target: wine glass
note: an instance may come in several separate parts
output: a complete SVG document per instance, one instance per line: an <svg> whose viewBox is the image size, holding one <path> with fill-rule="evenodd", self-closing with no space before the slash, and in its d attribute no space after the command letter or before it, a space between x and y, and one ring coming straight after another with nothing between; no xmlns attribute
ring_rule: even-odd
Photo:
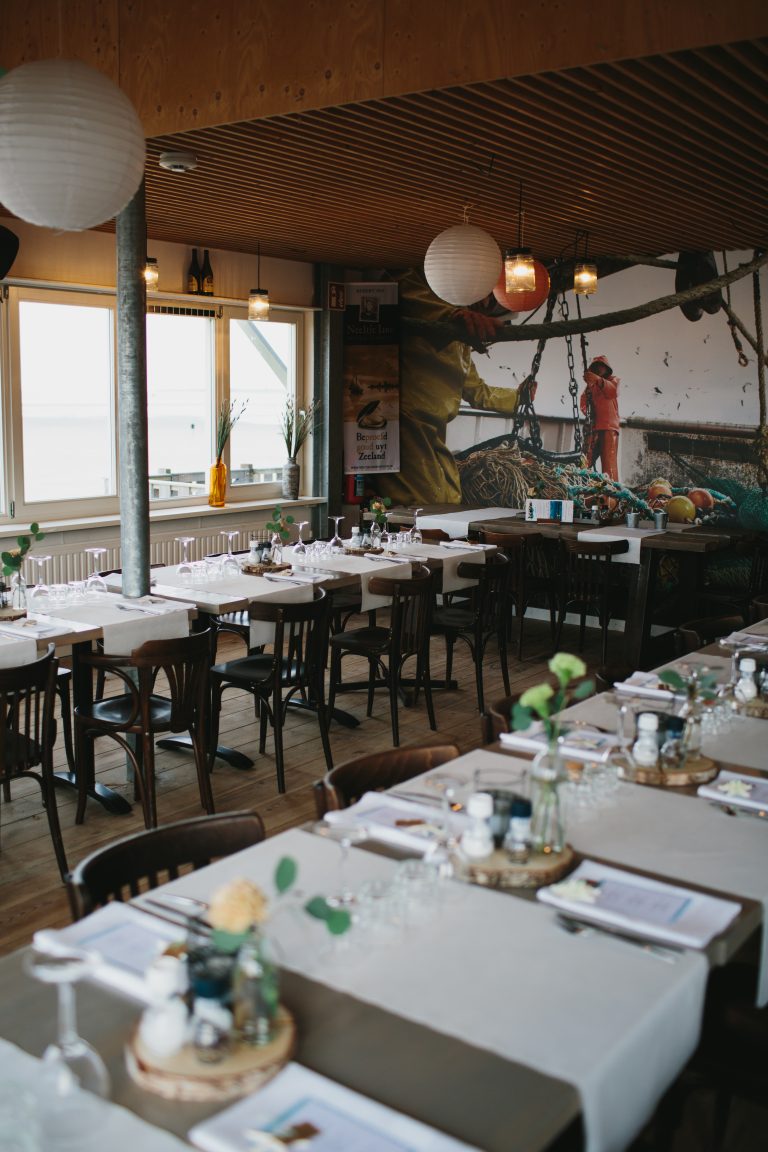
<svg viewBox="0 0 768 1152"><path fill-rule="evenodd" d="M50 603L50 590L48 586L44 581L44 570L45 566L52 557L49 555L41 555L35 554L28 556L28 560L37 565L37 572L34 581L34 586L29 592L29 600L34 603L38 610L44 610L46 606Z"/></svg>
<svg viewBox="0 0 768 1152"><path fill-rule="evenodd" d="M416 508L414 514L414 520L410 535L410 539L411 543L419 545L423 544L423 537L422 532L418 525L418 516L423 510L423 508Z"/></svg>
<svg viewBox="0 0 768 1152"><path fill-rule="evenodd" d="M194 541L195 537L185 536L176 538L176 542L181 544L183 552L182 559L177 568L177 572L181 580L185 583L191 582L192 578L192 566L189 559L189 545Z"/></svg>
<svg viewBox="0 0 768 1152"><path fill-rule="evenodd" d="M26 962L27 971L40 982L56 985L58 996L58 1026L56 1043L49 1045L43 1056L45 1071L53 1074L56 1095L66 1096L73 1092L77 1085L99 1097L108 1098L110 1090L110 1078L106 1067L98 1052L77 1033L74 984L86 975L95 963L95 956L84 951L75 949L57 956L37 949L28 955Z"/></svg>
<svg viewBox="0 0 768 1152"><path fill-rule="evenodd" d="M328 547L329 553L339 554L344 552L344 545L339 533L339 523L346 518L343 516L329 516L329 520L334 520L334 534L329 543Z"/></svg>
<svg viewBox="0 0 768 1152"><path fill-rule="evenodd" d="M105 580L99 573L99 558L105 555L108 550L104 547L91 547L84 550L90 558L91 571L86 582L86 594L91 595L108 594L109 590Z"/></svg>
<svg viewBox="0 0 768 1152"><path fill-rule="evenodd" d="M222 557L221 564L222 576L227 577L239 576L240 572L240 568L237 560L233 552L233 542L239 538L239 530L226 530L219 533L227 540L227 553Z"/></svg>
<svg viewBox="0 0 768 1152"><path fill-rule="evenodd" d="M338 843L340 851L338 869L338 890L336 894L328 898L328 903L336 907L348 908L356 903L356 894L350 886L349 875L349 861L351 846L364 842L369 836L369 830L365 825L350 819L346 822L332 823L320 821L315 825L315 832L320 835L332 839Z"/></svg>
<svg viewBox="0 0 768 1152"><path fill-rule="evenodd" d="M307 526L309 522L305 521L298 524L298 539L293 548L293 556L306 556L307 548L303 538L302 532L303 528Z"/></svg>

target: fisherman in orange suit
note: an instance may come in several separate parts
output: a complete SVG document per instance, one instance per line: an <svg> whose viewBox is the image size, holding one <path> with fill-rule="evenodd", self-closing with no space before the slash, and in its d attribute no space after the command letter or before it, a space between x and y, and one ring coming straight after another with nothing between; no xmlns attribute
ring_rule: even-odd
<svg viewBox="0 0 768 1152"><path fill-rule="evenodd" d="M600 458L602 473L618 481L618 446L620 425L618 403L618 387L621 380L613 375L611 366L605 356L597 356L590 364L584 375L586 386L580 397L580 407L591 428L586 451L588 467L595 468L595 461Z"/></svg>

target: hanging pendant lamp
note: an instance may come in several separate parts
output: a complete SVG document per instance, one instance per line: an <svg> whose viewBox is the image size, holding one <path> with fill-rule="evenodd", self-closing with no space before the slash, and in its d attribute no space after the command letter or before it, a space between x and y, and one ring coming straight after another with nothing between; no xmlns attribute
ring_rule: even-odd
<svg viewBox="0 0 768 1152"><path fill-rule="evenodd" d="M107 76L79 61L54 59L29 62L10 70L0 80L0 202L19 218L37 225L68 231L83 231L113 218L129 203L144 176L145 148L143 129L130 100Z"/></svg>
<svg viewBox="0 0 768 1152"><path fill-rule="evenodd" d="M574 292L578 295L589 295L597 291L598 274L597 265L588 259L588 242L589 236L588 232L584 232L584 254L582 260L577 260L574 265L574 280L573 284ZM578 232L576 245L582 234Z"/></svg>
<svg viewBox="0 0 768 1152"><path fill-rule="evenodd" d="M516 248L507 249L504 254L505 290L507 294L522 293L531 293L535 291L537 283L535 263L531 249L523 246L523 224L524 216L522 204L523 194L523 186L521 181L519 187L518 214L518 244Z"/></svg>
<svg viewBox="0 0 768 1152"><path fill-rule="evenodd" d="M156 290L159 282L159 267L157 258L147 257L143 273L147 290Z"/></svg>
<svg viewBox="0 0 768 1152"><path fill-rule="evenodd" d="M468 205L464 209L464 222L447 229L436 236L429 246L425 257L424 270L428 285L439 298L453 305L465 307L483 300L492 290L498 278L501 265L501 252L494 239L487 232L468 223Z"/></svg>
<svg viewBox="0 0 768 1152"><path fill-rule="evenodd" d="M260 240L257 244L257 278L259 287L250 289L248 301L248 316L249 320L263 321L268 318L270 310L270 302L268 290L260 287Z"/></svg>

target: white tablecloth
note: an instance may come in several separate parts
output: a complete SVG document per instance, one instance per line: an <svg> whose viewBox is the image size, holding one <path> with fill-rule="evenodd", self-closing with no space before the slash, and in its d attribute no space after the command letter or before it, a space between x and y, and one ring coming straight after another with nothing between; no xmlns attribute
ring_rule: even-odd
<svg viewBox="0 0 768 1152"><path fill-rule="evenodd" d="M48 615L57 619L96 625L102 628L105 653L115 655L127 655L147 641L179 638L189 635L189 618L187 609L169 601L164 604L142 604L141 600L128 600L109 594L92 603L64 606L49 611ZM117 608L118 603L124 604L124 608Z"/></svg>
<svg viewBox="0 0 768 1152"><path fill-rule="evenodd" d="M632 528L619 526L583 530L578 533L578 540L587 542L628 541L629 547L627 552L618 554L612 557L612 562L639 564L640 560L641 541L645 536L658 534L658 528Z"/></svg>
<svg viewBox="0 0 768 1152"><path fill-rule="evenodd" d="M649 1118L661 1094L686 1062L697 1043L707 971L704 955L684 952L674 964L665 964L642 950L604 936L572 937L561 931L551 910L502 894L451 882L444 910L438 918L413 929L391 944L345 952L321 959L322 949L328 938L323 924L306 923L301 937L288 944L287 965L327 985L433 1029L574 1084L580 1092L586 1123L588 1152L621 1152ZM338 888L339 845L294 829L169 885L168 890L208 899L213 891L234 876L248 876L271 892L276 862L286 853L298 859L301 901L314 894L330 894ZM352 850L348 877L355 886L367 879L393 876L397 863L371 853Z"/></svg>
<svg viewBox="0 0 768 1152"><path fill-rule="evenodd" d="M31 663L38 657L37 644L34 638L27 636L13 637L0 633L0 668L9 668Z"/></svg>
<svg viewBox="0 0 768 1152"><path fill-rule="evenodd" d="M475 509L430 515L421 515L417 517L416 523L419 528L444 531L452 538L467 536L470 524L482 520L488 520L513 517L517 510L510 508L477 508Z"/></svg>

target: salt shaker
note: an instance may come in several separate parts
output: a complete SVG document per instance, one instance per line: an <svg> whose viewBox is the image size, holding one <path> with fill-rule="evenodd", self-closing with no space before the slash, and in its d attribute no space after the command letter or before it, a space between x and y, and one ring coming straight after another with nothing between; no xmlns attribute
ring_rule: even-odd
<svg viewBox="0 0 768 1152"><path fill-rule="evenodd" d="M641 713L637 720L637 729L638 735L632 751L633 758L637 766L643 768L656 768L658 761L659 751L657 738L658 718L654 713Z"/></svg>
<svg viewBox="0 0 768 1152"><path fill-rule="evenodd" d="M751 657L743 657L739 664L739 678L733 690L737 700L743 704L756 699L758 692L756 680L756 660Z"/></svg>
<svg viewBox="0 0 768 1152"><path fill-rule="evenodd" d="M466 809L470 824L461 837L461 848L464 855L471 859L483 859L491 855L494 848L493 837L491 827L491 817L493 813L493 797L488 793L473 793L468 797Z"/></svg>

